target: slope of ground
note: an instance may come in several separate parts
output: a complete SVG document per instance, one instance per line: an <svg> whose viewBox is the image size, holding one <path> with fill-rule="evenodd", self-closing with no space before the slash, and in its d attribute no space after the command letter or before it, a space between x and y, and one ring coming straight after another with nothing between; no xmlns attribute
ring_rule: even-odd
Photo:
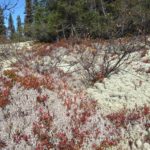
<svg viewBox="0 0 150 150"><path fill-rule="evenodd" d="M137 46L129 47L133 45L124 42L121 46L115 43L111 45L106 42L85 42L78 44L72 44L65 41L61 41L57 43L49 44L32 44L27 42L21 44L21 47L17 46L17 53L14 53L14 48L9 48L9 52L10 56L7 61L4 57L1 61L0 82L0 149L11 150L11 149L20 150L42 150L46 149L57 150L101 150L105 149L124 150L149 150L150 148L150 59L150 48L148 44L143 46L142 42L138 45L139 42L129 41ZM118 51L124 47L128 47L133 50L128 57L123 60L123 64L118 68L111 75L106 78L102 76L97 77L97 73L101 73L101 67L103 67L104 52L112 48ZM115 64L116 60L119 55L112 53L107 56L111 63ZM15 61L11 61L12 57ZM136 47L139 47L137 51Z"/></svg>

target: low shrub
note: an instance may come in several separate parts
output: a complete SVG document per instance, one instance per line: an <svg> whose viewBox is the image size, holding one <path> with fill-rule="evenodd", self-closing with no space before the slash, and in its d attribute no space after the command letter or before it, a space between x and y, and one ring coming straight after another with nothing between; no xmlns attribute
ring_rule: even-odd
<svg viewBox="0 0 150 150"><path fill-rule="evenodd" d="M43 95L37 96L37 101L42 105L39 111L39 118L33 125L33 134L37 137L37 141L36 150L41 150L53 148L54 149L68 150L89 149L95 149L98 147L102 148L106 144L108 147L116 145L118 141L117 137L118 133L116 129L106 120L101 116L100 110L97 106L97 102L93 100L88 99L84 93L80 92L76 94L71 95L64 91L59 93L58 98L52 103L48 105L48 101L50 101L50 97Z"/></svg>

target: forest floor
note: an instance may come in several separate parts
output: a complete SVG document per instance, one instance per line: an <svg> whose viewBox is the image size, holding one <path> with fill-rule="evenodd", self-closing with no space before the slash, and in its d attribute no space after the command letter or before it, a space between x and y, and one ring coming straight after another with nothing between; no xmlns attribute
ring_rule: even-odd
<svg viewBox="0 0 150 150"><path fill-rule="evenodd" d="M85 40L76 43L64 40L54 43L43 43L27 42L14 44L0 45L0 135L0 149L9 150L42 150L46 149L57 150L111 150L150 150L150 42L148 38L146 44L140 39L133 40L124 38L115 40L113 42L101 40L97 41ZM111 70L115 65L117 61L119 65L107 76L103 74L106 69ZM130 53L122 57L124 50Z"/></svg>

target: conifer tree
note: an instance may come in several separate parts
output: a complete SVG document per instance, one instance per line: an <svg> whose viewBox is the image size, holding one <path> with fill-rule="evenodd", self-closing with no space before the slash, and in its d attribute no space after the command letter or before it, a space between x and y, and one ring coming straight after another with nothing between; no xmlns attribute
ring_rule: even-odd
<svg viewBox="0 0 150 150"><path fill-rule="evenodd" d="M22 25L20 16L17 16L17 32L21 33L19 32L21 32Z"/></svg>
<svg viewBox="0 0 150 150"><path fill-rule="evenodd" d="M33 12L32 5L32 0L26 0L25 3L26 1L25 11L25 15L26 13L25 18L25 27L24 25L25 30L24 28L25 36L29 37L33 36L32 35L31 29L32 31L31 27L33 20L33 15L32 10Z"/></svg>
<svg viewBox="0 0 150 150"><path fill-rule="evenodd" d="M36 6L38 5L38 0L33 0L33 5Z"/></svg>
<svg viewBox="0 0 150 150"><path fill-rule="evenodd" d="M11 12L9 15L8 26L8 27L10 34L10 39L14 39L13 38L15 31L14 23L13 20Z"/></svg>
<svg viewBox="0 0 150 150"><path fill-rule="evenodd" d="M32 1L30 0L26 0L25 15L26 13L25 20L26 25L27 24L31 24L33 22L32 11Z"/></svg>
<svg viewBox="0 0 150 150"><path fill-rule="evenodd" d="M4 17L3 10L0 6L0 36L5 36L6 34L6 29L4 23Z"/></svg>
<svg viewBox="0 0 150 150"><path fill-rule="evenodd" d="M22 25L20 16L17 16L17 33L19 37L19 39L21 39L23 35L21 34L23 34L22 31Z"/></svg>
<svg viewBox="0 0 150 150"><path fill-rule="evenodd" d="M139 31L142 33L144 32L145 34L150 33L150 0L139 0L141 1L133 0L125 0L127 1L121 0L34 0L34 5L38 3L34 9L34 16L33 14L34 21L34 25L33 23L34 28L35 38L42 40L48 40L72 36L73 37L77 36L78 37L84 37L89 36L93 38L107 38L127 36L132 35L136 35Z"/></svg>

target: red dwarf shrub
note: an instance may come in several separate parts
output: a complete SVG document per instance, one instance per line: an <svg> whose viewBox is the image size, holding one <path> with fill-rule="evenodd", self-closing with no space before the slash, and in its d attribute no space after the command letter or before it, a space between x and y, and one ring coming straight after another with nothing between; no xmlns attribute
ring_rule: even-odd
<svg viewBox="0 0 150 150"><path fill-rule="evenodd" d="M9 96L9 89L2 89L4 90L0 91L0 107L2 107L2 108L6 106L6 105L10 103L9 98L8 100Z"/></svg>
<svg viewBox="0 0 150 150"><path fill-rule="evenodd" d="M37 98L37 102L41 103L47 101L48 97L47 95L41 96L40 94Z"/></svg>
<svg viewBox="0 0 150 150"><path fill-rule="evenodd" d="M40 76L42 77L40 78L33 75L28 74L23 76L18 75L17 72L16 72L13 70L8 70L4 72L4 75L11 79L11 83L14 82L19 82L21 85L27 89L34 88L32 89L37 89L41 86L43 86L50 90L54 88L53 81L52 77L47 75Z"/></svg>
<svg viewBox="0 0 150 150"><path fill-rule="evenodd" d="M22 141L20 140L24 140L25 142L29 142L30 137L25 134L21 133L19 131L17 132L13 135L13 138L14 142L18 144L20 142Z"/></svg>
<svg viewBox="0 0 150 150"><path fill-rule="evenodd" d="M6 147L7 145L4 141L0 139L0 149L2 149Z"/></svg>
<svg viewBox="0 0 150 150"><path fill-rule="evenodd" d="M52 148L62 150L70 150L89 149L93 148L94 143L97 147L101 146L102 142L105 141L106 145L113 146L117 140L118 131L114 128L109 121L104 119L101 114L99 108L97 108L97 102L93 100L88 99L83 92L77 92L76 94L72 94L66 91L60 91L55 100L50 103L52 96L47 98L45 102L46 97L41 95L37 97L37 101L41 103L41 107L39 110L39 117L37 121L33 125L33 131L34 135L38 138L37 143L36 150L42 150Z"/></svg>
<svg viewBox="0 0 150 150"><path fill-rule="evenodd" d="M150 114L150 109L149 107L145 105L144 107L139 107L135 106L135 109L131 110L127 110L127 109L122 110L119 112L110 114L106 116L110 121L114 123L116 127L121 127L121 126L126 128L129 123L131 123L131 124L137 121L139 121L145 117L149 116Z"/></svg>

